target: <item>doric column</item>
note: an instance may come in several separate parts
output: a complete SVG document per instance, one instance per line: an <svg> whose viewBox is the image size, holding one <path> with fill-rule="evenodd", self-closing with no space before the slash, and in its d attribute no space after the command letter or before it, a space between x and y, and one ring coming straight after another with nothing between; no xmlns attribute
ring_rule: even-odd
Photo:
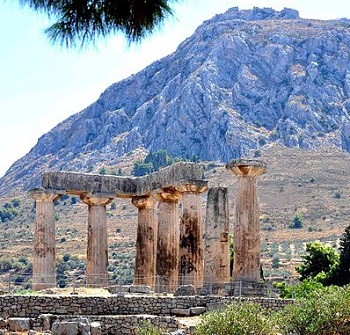
<svg viewBox="0 0 350 335"><path fill-rule="evenodd" d="M154 195L159 202L158 211L158 228L156 272L157 276L156 289L157 292L172 292L178 287L178 273L179 241L178 203L178 201L181 197L181 192L179 192L173 188L164 188L162 192Z"/></svg>
<svg viewBox="0 0 350 335"><path fill-rule="evenodd" d="M219 187L211 187L208 192L207 199L206 218L205 235L204 276L205 284L221 284L228 283L230 278L229 255L229 216L228 205L227 188Z"/></svg>
<svg viewBox="0 0 350 335"><path fill-rule="evenodd" d="M207 181L197 181L175 187L182 193L182 214L180 218L180 238L179 261L179 285L186 285L190 284L196 287L203 287L203 240L202 217L202 200L201 193L207 189Z"/></svg>
<svg viewBox="0 0 350 335"><path fill-rule="evenodd" d="M55 231L54 208L53 202L61 196L53 191L42 189L34 189L29 192L30 196L34 198L36 202L36 221L34 233L34 243L33 266L33 289L38 290L55 287L56 285L56 275L55 252Z"/></svg>
<svg viewBox="0 0 350 335"><path fill-rule="evenodd" d="M87 262L86 269L87 281L87 285L93 287L106 287L108 284L108 254L107 233L106 210L106 205L110 203L113 199L113 196L110 196L94 194L95 195L82 195L81 198L84 203L88 205L88 227Z"/></svg>
<svg viewBox="0 0 350 335"><path fill-rule="evenodd" d="M134 196L132 199L132 204L138 208L138 225L137 232L136 251L135 268L134 285L147 285L153 288L155 287L156 269L156 255L158 223L155 206L157 202L149 194L144 196Z"/></svg>
<svg viewBox="0 0 350 335"><path fill-rule="evenodd" d="M238 184L236 196L236 221L234 227L234 260L233 277L237 280L245 280L258 282L260 279L260 235L259 212L259 205L257 191L257 177L264 173L266 169L266 164L260 161L252 160L241 160L230 161L225 167L238 177Z"/></svg>

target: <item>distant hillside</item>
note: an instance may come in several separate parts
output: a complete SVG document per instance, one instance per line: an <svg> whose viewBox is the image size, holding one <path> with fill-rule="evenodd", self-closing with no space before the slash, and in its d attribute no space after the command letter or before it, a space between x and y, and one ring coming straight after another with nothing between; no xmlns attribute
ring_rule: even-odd
<svg viewBox="0 0 350 335"><path fill-rule="evenodd" d="M82 111L68 118L38 140L37 144L27 155L15 162L0 181L0 193L4 195L15 189L26 189L38 185L41 173L46 170L98 171L101 165L116 166L151 151L166 149L172 156L187 157L197 155L201 160L225 162L236 157L253 155L257 151L273 143L289 147L316 149L326 145L350 152L350 24L344 20L325 21L300 19L296 11L289 9L277 12L269 8L240 11L235 7L203 23L192 36L183 42L174 53L152 64L142 71L107 88L97 101Z"/></svg>
<svg viewBox="0 0 350 335"><path fill-rule="evenodd" d="M305 242L317 240L336 246L339 238L350 223L350 174L349 170L350 154L337 149L324 148L317 150L305 150L298 148L288 148L277 145L264 147L259 153L267 165L267 173L259 177L258 185L261 213L260 217L261 229L261 249L265 274L277 276L292 272L300 260L300 255L304 253ZM134 259L137 222L137 208L130 204L130 199L117 198L107 208L107 221L110 257L110 264L116 266L120 272L132 268ZM81 260L85 258L87 242L87 206L76 197L65 196L55 205L56 240L57 254L59 258L65 254L78 255ZM20 200L20 205L15 208L19 215L11 221L0 222L0 248L3 252L0 256L0 270L2 261L13 257L17 259L24 256L31 260L33 247L33 233L35 221L34 201L23 192L16 195ZM235 193L237 178L227 171L221 163L206 163L205 177L209 182L209 186L219 186L228 187L230 203L230 216L231 232L233 231L234 217ZM301 217L302 225L300 229L290 228L296 215ZM13 203L13 197L0 198L0 212L7 203ZM281 266L271 270L272 260L278 256ZM205 206L206 194L203 194L203 206Z"/></svg>

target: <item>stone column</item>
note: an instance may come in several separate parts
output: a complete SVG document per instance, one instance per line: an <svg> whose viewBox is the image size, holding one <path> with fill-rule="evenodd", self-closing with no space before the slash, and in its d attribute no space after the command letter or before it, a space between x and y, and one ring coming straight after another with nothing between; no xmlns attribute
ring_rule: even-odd
<svg viewBox="0 0 350 335"><path fill-rule="evenodd" d="M178 203L178 201L181 197L181 192L169 187L170 188L164 188L162 192L154 195L159 202L158 211L158 228L156 272L157 276L156 289L157 292L174 292L178 285L178 281L179 235Z"/></svg>
<svg viewBox="0 0 350 335"><path fill-rule="evenodd" d="M88 226L87 262L86 269L87 285L93 287L104 287L108 286L108 252L107 233L106 210L106 205L110 203L114 198L111 196L93 194L95 195L82 195L81 198L84 203L88 205Z"/></svg>
<svg viewBox="0 0 350 335"><path fill-rule="evenodd" d="M238 177L238 184L236 196L236 214L235 212L236 221L234 227L234 258L233 277L237 280L244 280L258 282L260 281L260 235L259 212L259 205L257 191L257 177L265 172L266 168L266 164L260 161L252 160L241 160L230 161L225 167Z"/></svg>
<svg viewBox="0 0 350 335"><path fill-rule="evenodd" d="M138 208L138 225L137 232L136 251L135 268L134 285L147 285L154 289L155 285L156 271L156 255L158 222L157 221L156 210L155 206L157 202L149 194L144 196L134 196L132 199L132 204Z"/></svg>
<svg viewBox="0 0 350 335"><path fill-rule="evenodd" d="M34 233L33 273L33 290L39 290L49 288L56 287L55 241L55 230L54 207L53 202L61 196L53 191L42 189L34 189L29 192L30 196L34 198L36 202L36 223Z"/></svg>
<svg viewBox="0 0 350 335"><path fill-rule="evenodd" d="M207 202L206 217L205 236L204 275L204 280L206 285L215 284L213 285L228 283L230 279L229 252L229 218L227 188L219 187L213 187L208 190Z"/></svg>
<svg viewBox="0 0 350 335"><path fill-rule="evenodd" d="M198 181L190 184L184 184L177 187L177 190L182 192L182 214L180 220L180 239L179 262L179 285L192 285L196 287L203 287L203 243L202 214L202 200L201 193L207 189L207 181Z"/></svg>

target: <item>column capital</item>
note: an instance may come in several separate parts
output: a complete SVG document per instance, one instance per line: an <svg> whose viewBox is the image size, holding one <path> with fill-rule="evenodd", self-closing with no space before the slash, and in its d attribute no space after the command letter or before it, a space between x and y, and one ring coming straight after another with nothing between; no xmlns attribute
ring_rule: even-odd
<svg viewBox="0 0 350 335"><path fill-rule="evenodd" d="M182 193L177 190L173 187L164 187L160 192L152 194L155 199L160 202L176 202L181 199L182 195Z"/></svg>
<svg viewBox="0 0 350 335"><path fill-rule="evenodd" d="M227 163L225 167L237 176L241 176L245 177L252 176L258 176L264 174L266 170L266 163L262 161L249 159L239 159L237 160L233 160Z"/></svg>
<svg viewBox="0 0 350 335"><path fill-rule="evenodd" d="M153 209L155 208L156 200L150 195L145 195L141 196L133 196L131 200L131 203L136 207L139 209Z"/></svg>
<svg viewBox="0 0 350 335"><path fill-rule="evenodd" d="M32 189L28 192L30 196L36 200L36 202L53 202L58 199L61 195L67 193L64 191L60 191L58 192L53 190L49 190L42 188L34 188L36 189Z"/></svg>
<svg viewBox="0 0 350 335"><path fill-rule="evenodd" d="M81 194L80 197L83 203L84 203L90 206L105 206L111 202L112 202L115 197L116 196L105 194Z"/></svg>
<svg viewBox="0 0 350 335"><path fill-rule="evenodd" d="M194 181L190 181L186 183L182 184L176 186L176 190L182 193L194 193L198 194L203 192L207 190L208 185L208 181L198 180Z"/></svg>

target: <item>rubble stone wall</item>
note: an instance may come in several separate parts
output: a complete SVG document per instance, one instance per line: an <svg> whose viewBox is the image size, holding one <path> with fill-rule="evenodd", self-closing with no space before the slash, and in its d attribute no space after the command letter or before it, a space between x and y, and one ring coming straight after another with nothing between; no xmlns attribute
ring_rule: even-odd
<svg viewBox="0 0 350 335"><path fill-rule="evenodd" d="M179 314L182 310L184 316L190 308L199 307L204 307L203 311L207 311L220 308L225 304L230 303L247 300L259 303L264 307L268 309L278 310L294 301L272 298L241 298L235 297L201 296L174 297L166 296L110 296L106 297L88 296L30 296L6 295L0 297L0 317L4 318L13 317L26 317L35 318L42 314L67 315L133 315L138 314L161 315L172 315Z"/></svg>
<svg viewBox="0 0 350 335"><path fill-rule="evenodd" d="M107 334L114 335L127 334L134 335L136 328L140 325L142 320L149 320L152 324L168 330L169 334L192 334L191 329L183 330L176 317L193 316L199 315L207 311L222 309L226 304L249 300L260 304L267 309L278 310L294 301L271 298L245 298L210 296L190 296L182 297L136 295L132 296L87 297L81 296L30 296L8 295L0 297L0 334L11 332L18 335L27 330L32 335L47 332L58 335L98 335Z"/></svg>

